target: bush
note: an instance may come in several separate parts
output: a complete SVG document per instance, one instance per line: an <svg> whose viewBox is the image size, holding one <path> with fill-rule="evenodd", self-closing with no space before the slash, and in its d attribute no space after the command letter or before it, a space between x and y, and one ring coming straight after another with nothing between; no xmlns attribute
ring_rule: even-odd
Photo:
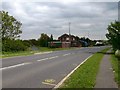
<svg viewBox="0 0 120 90"><path fill-rule="evenodd" d="M28 47L30 47L32 45L30 41L28 40L23 40L23 44Z"/></svg>
<svg viewBox="0 0 120 90"><path fill-rule="evenodd" d="M2 51L8 52L12 52L10 51L14 52L19 51L23 51L27 50L28 46L24 45L23 41L19 40L14 40L6 39L8 40L3 40L2 45Z"/></svg>
<svg viewBox="0 0 120 90"><path fill-rule="evenodd" d="M116 50L115 52L115 56L118 58L120 58L120 50Z"/></svg>

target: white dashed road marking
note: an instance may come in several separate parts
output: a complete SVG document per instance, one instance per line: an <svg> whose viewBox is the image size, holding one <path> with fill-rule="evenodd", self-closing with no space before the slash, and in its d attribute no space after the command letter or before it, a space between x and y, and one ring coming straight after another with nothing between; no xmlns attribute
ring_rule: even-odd
<svg viewBox="0 0 120 90"><path fill-rule="evenodd" d="M66 54L62 55L65 56L72 54L70 53Z"/></svg>
<svg viewBox="0 0 120 90"><path fill-rule="evenodd" d="M53 56L55 57L51 57L48 59L53 59L59 57L57 56Z"/></svg>
<svg viewBox="0 0 120 90"><path fill-rule="evenodd" d="M0 68L0 70L3 70L13 68L26 65L28 64L32 64L32 62L25 62L27 63L23 63L11 66ZM44 61L45 60L57 58L59 56L53 56L55 57L46 58L38 60L36 61Z"/></svg>
<svg viewBox="0 0 120 90"><path fill-rule="evenodd" d="M50 58L46 58L42 59L36 61L41 61L48 60Z"/></svg>
<svg viewBox="0 0 120 90"><path fill-rule="evenodd" d="M2 68L0 68L0 70L3 70L13 68L25 65L30 64L32 63L27 62L29 63L24 63L11 66Z"/></svg>
<svg viewBox="0 0 120 90"><path fill-rule="evenodd" d="M26 62L28 63L23 63L11 66L0 68L0 70L3 70L13 68L26 65L29 64L33 64L30 62ZM50 59L58 58L60 56L53 56L55 57L46 58L38 60L36 61L42 61ZM65 56L72 54L70 53L66 54L62 55Z"/></svg>

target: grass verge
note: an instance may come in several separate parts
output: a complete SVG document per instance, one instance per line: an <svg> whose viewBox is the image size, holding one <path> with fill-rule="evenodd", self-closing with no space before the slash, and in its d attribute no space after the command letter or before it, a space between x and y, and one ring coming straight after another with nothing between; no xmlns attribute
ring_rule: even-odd
<svg viewBox="0 0 120 90"><path fill-rule="evenodd" d="M6 52L2 53L2 58L12 57L17 56L24 56L31 55L35 53L35 51L20 51L16 52Z"/></svg>
<svg viewBox="0 0 120 90"><path fill-rule="evenodd" d="M41 50L42 52L45 51L52 51L65 50L74 49L74 47L68 48L54 48L42 47L38 47L40 52Z"/></svg>
<svg viewBox="0 0 120 90"><path fill-rule="evenodd" d="M120 60L117 59L113 53L111 56L110 62L111 60L112 67L114 72L115 80L120 88Z"/></svg>
<svg viewBox="0 0 120 90"><path fill-rule="evenodd" d="M51 51L55 51L64 50L75 49L73 48L54 48L42 47L38 47L38 50L34 51L25 51L11 52L4 52L0 55L3 55L0 57L4 58L18 56L27 56L32 55L36 53L46 52Z"/></svg>
<svg viewBox="0 0 120 90"><path fill-rule="evenodd" d="M99 69L100 61L101 61L103 57L105 52L110 49L108 48L105 49L98 53L96 53L83 64L66 80L60 87L59 89L74 88L93 88L95 84L97 74Z"/></svg>

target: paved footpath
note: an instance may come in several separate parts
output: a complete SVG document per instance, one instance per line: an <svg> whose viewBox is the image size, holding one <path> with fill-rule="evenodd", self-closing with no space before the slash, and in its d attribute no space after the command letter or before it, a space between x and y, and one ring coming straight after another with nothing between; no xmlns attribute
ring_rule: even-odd
<svg viewBox="0 0 120 90"><path fill-rule="evenodd" d="M112 66L109 59L110 59L110 55L109 54L105 54L101 62L99 72L97 76L95 88L118 88L118 87L114 79L114 74L112 70Z"/></svg>

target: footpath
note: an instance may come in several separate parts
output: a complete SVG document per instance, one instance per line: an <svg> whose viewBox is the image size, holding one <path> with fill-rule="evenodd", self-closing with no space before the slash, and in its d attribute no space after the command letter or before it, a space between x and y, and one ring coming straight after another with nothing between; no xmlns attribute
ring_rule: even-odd
<svg viewBox="0 0 120 90"><path fill-rule="evenodd" d="M110 59L110 53L109 55L110 51L108 51L104 56L101 62L100 67L96 80L96 84L94 88L118 88L118 87L114 79L114 74L112 68L112 66L109 59Z"/></svg>

